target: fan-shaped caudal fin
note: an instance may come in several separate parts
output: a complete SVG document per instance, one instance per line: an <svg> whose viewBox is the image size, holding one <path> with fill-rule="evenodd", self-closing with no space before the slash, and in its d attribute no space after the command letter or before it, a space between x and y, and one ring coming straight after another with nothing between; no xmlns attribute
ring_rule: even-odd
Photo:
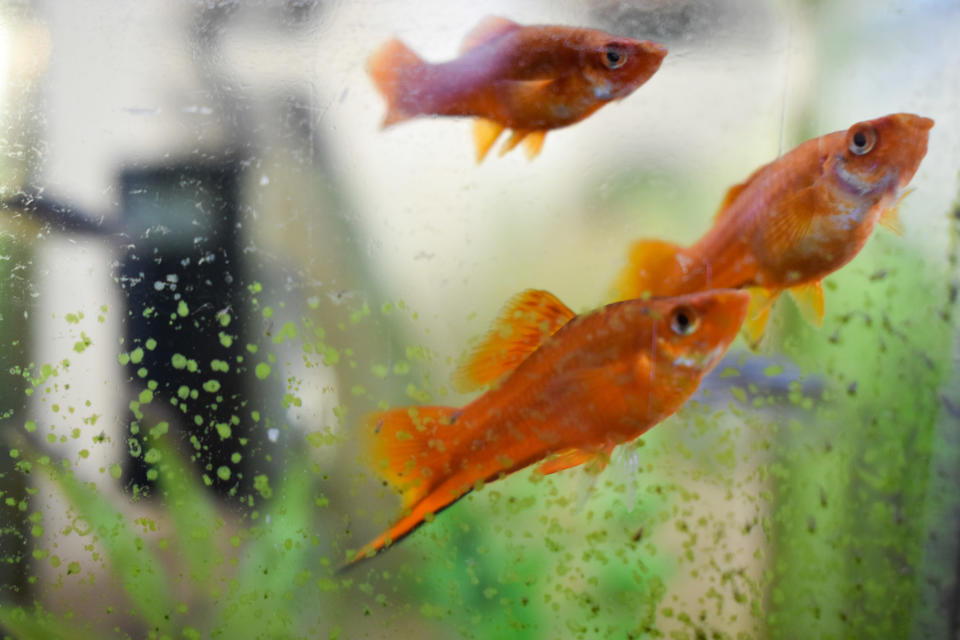
<svg viewBox="0 0 960 640"><path fill-rule="evenodd" d="M673 295L685 292L671 290L677 286L676 280L679 253L682 249L678 245L658 240L641 240L634 243L630 250L627 266L623 270L614 284L614 294L617 300L626 300L639 298L645 295Z"/></svg>
<svg viewBox="0 0 960 640"><path fill-rule="evenodd" d="M396 541L415 530L419 525L466 493L471 487L452 489L450 483L450 453L461 433L456 421L461 410L450 407L408 407L372 414L367 417L365 435L365 451L373 467L391 486L402 494L404 513L393 525L353 555L344 568L373 555L380 549Z"/></svg>
<svg viewBox="0 0 960 640"><path fill-rule="evenodd" d="M459 409L448 407L405 407L368 415L365 432L365 452L372 467L386 480L388 484L402 495L404 508L409 509L424 498L436 482L448 473L450 440L457 435L458 430L455 424Z"/></svg>
<svg viewBox="0 0 960 640"><path fill-rule="evenodd" d="M476 161L478 164L483 161L490 149L506 127L498 123L484 118L477 118L474 123L474 139L476 150Z"/></svg>
<svg viewBox="0 0 960 640"><path fill-rule="evenodd" d="M453 375L454 388L462 392L470 391L493 383L517 367L547 339L575 316L574 312L549 292L541 290L526 290L515 296L506 304L491 329Z"/></svg>
<svg viewBox="0 0 960 640"><path fill-rule="evenodd" d="M369 59L368 67L375 84L387 103L388 110L382 125L384 127L412 118L420 114L413 99L417 94L420 87L412 86L416 80L411 71L424 64L420 57L399 40L391 39L382 45Z"/></svg>
<svg viewBox="0 0 960 640"><path fill-rule="evenodd" d="M789 288L788 292L796 304L801 314L807 322L819 328L822 324L825 308L822 286L821 281L816 281Z"/></svg>
<svg viewBox="0 0 960 640"><path fill-rule="evenodd" d="M769 317L771 308L779 295L779 291L773 291L763 288L750 288L751 298L747 313L746 320L743 325L743 332L751 348L756 349L761 342Z"/></svg>

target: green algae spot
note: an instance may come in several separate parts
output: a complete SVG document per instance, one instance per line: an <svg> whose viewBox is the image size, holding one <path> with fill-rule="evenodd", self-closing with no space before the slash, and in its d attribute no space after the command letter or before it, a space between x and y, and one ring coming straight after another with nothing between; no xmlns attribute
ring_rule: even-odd
<svg viewBox="0 0 960 640"><path fill-rule="evenodd" d="M268 378L271 372L271 366L265 362L262 362L256 365L255 374L258 378L262 380Z"/></svg>
<svg viewBox="0 0 960 640"><path fill-rule="evenodd" d="M230 479L231 471L229 467L225 466L220 466L217 470L217 474L220 479L225 481Z"/></svg>
<svg viewBox="0 0 960 640"><path fill-rule="evenodd" d="M379 364L371 366L371 370L372 374L377 377L383 379L388 375L388 369L386 365Z"/></svg>
<svg viewBox="0 0 960 640"><path fill-rule="evenodd" d="M268 476L264 474L261 474L254 477L254 488L264 499L268 499L272 497L272 490L269 485L269 480Z"/></svg>
<svg viewBox="0 0 960 640"><path fill-rule="evenodd" d="M120 365L125 366L130 362L130 356L127 352L122 353L118 354L117 359Z"/></svg>
<svg viewBox="0 0 960 640"><path fill-rule="evenodd" d="M430 402L431 398L430 393L423 389L418 389L413 383L409 383L406 388L406 395L419 403L426 404Z"/></svg>
<svg viewBox="0 0 960 640"><path fill-rule="evenodd" d="M154 395L152 391L148 389L145 389L140 392L138 399L141 404L148 404L152 402Z"/></svg>
<svg viewBox="0 0 960 640"><path fill-rule="evenodd" d="M731 394L741 403L747 403L747 398L746 391L739 387L731 387Z"/></svg>
<svg viewBox="0 0 960 640"><path fill-rule="evenodd" d="M229 424L225 423L218 423L215 425L219 435L221 439L229 439L232 434L232 430Z"/></svg>
<svg viewBox="0 0 960 640"><path fill-rule="evenodd" d="M140 364L142 361L144 355L144 351L141 347L137 347L132 351L130 353L130 361L134 364Z"/></svg>
<svg viewBox="0 0 960 640"><path fill-rule="evenodd" d="M225 361L218 359L213 359L210 364L210 366L213 371L228 372L229 370L229 364Z"/></svg>
<svg viewBox="0 0 960 640"><path fill-rule="evenodd" d="M29 420L25 422L24 427L27 432L31 433L36 431L37 427L36 423L31 420Z"/></svg>
<svg viewBox="0 0 960 640"><path fill-rule="evenodd" d="M189 313L189 307L185 301L180 300L177 307L177 314L181 317L186 317Z"/></svg>
<svg viewBox="0 0 960 640"><path fill-rule="evenodd" d="M288 339L294 339L298 337L298 331L296 327L293 323L288 321L283 324L278 334L273 338L273 342L278 345Z"/></svg>
<svg viewBox="0 0 960 640"><path fill-rule="evenodd" d="M83 317L83 313L76 314L72 313L68 313L65 317L66 321L71 324L78 324Z"/></svg>
<svg viewBox="0 0 960 640"><path fill-rule="evenodd" d="M219 322L222 327L226 327L230 324L232 319L230 314L226 312L218 313Z"/></svg>
<svg viewBox="0 0 960 640"><path fill-rule="evenodd" d="M393 373L396 375L405 375L409 373L411 369L410 363L404 360L400 360L393 364Z"/></svg>
<svg viewBox="0 0 960 640"><path fill-rule="evenodd" d="M219 332L219 341L223 347L228 348L232 346L233 342L233 337L225 332Z"/></svg>
<svg viewBox="0 0 960 640"><path fill-rule="evenodd" d="M317 296L313 296L307 299L307 304L310 309L315 310L319 308L319 299Z"/></svg>
<svg viewBox="0 0 960 640"><path fill-rule="evenodd" d="M67 575L78 574L81 570L80 562L74 561L69 563L67 570Z"/></svg>
<svg viewBox="0 0 960 640"><path fill-rule="evenodd" d="M185 385L181 385L177 391L177 395L181 400L186 400L190 394L190 388Z"/></svg>
<svg viewBox="0 0 960 640"><path fill-rule="evenodd" d="M338 350L332 347L326 347L324 351L323 362L325 365L330 366L336 365L340 359L340 354Z"/></svg>
<svg viewBox="0 0 960 640"><path fill-rule="evenodd" d="M154 464L158 462L162 459L162 455L160 451L155 448L150 448L144 455L144 461L147 463Z"/></svg>
<svg viewBox="0 0 960 640"><path fill-rule="evenodd" d="M768 377L774 377L779 375L783 373L783 366L778 364L768 366L764 370L764 375Z"/></svg>
<svg viewBox="0 0 960 640"><path fill-rule="evenodd" d="M248 343L246 347L247 351L251 353L257 353L258 349L259 349L258 345L252 343Z"/></svg>
<svg viewBox="0 0 960 640"><path fill-rule="evenodd" d="M263 291L262 284L257 281L255 281L248 285L248 290L253 294L257 294Z"/></svg>
<svg viewBox="0 0 960 640"><path fill-rule="evenodd" d="M176 369L184 369L187 364L187 359L183 354L175 353L171 358L171 362L172 366Z"/></svg>
<svg viewBox="0 0 960 640"><path fill-rule="evenodd" d="M148 338L145 343L146 348L151 351L155 350L158 344L156 340L152 338Z"/></svg>
<svg viewBox="0 0 960 640"><path fill-rule="evenodd" d="M234 452L231 456L231 461L233 464L237 464L241 462L242 458L242 455L238 452Z"/></svg>
<svg viewBox="0 0 960 640"><path fill-rule="evenodd" d="M351 324L355 324L359 323L362 319L367 317L371 315L371 311L368 304L364 303L361 309L355 311L350 314L350 320Z"/></svg>
<svg viewBox="0 0 960 640"><path fill-rule="evenodd" d="M262 314L264 318L272 318L274 314L273 308L268 306L263 309Z"/></svg>
<svg viewBox="0 0 960 640"><path fill-rule="evenodd" d="M81 332L81 340L75 342L73 347L74 351L78 353L82 353L92 344L92 340L85 332Z"/></svg>
<svg viewBox="0 0 960 640"><path fill-rule="evenodd" d="M166 422L160 422L153 426L150 430L150 434L151 438L156 439L160 438L168 432L169 428L169 424Z"/></svg>
<svg viewBox="0 0 960 640"><path fill-rule="evenodd" d="M121 478L122 470L120 463L114 463L110 468L110 474L112 478L117 479Z"/></svg>

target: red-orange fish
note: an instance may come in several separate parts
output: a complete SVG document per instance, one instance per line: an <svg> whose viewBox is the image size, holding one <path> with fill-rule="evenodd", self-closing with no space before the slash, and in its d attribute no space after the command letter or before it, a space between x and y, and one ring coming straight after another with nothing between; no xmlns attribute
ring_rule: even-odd
<svg viewBox="0 0 960 640"><path fill-rule="evenodd" d="M523 26L501 17L487 17L464 39L460 57L445 63L429 64L398 40L390 40L377 50L368 62L371 75L388 104L384 127L421 115L477 116L474 135L479 163L506 127L514 131L501 151L501 155L523 141L529 158L539 154L546 131L576 123L611 101L626 97L655 74L667 52L660 44L610 35L599 30L558 26Z"/></svg>
<svg viewBox="0 0 960 640"><path fill-rule="evenodd" d="M627 299L644 295L669 296L717 288L755 287L755 301L745 326L754 344L760 339L773 301L784 289L793 295L804 315L818 326L822 320L824 307L821 279L848 263L863 247L877 222L898 232L897 206L926 152L932 119L901 113L855 124L850 128L807 141L775 161L755 171L746 181L731 188L717 213L713 227L693 245L684 248L657 240L638 241L632 248L629 263L615 286L618 298Z"/></svg>
<svg viewBox="0 0 960 640"><path fill-rule="evenodd" d="M680 297L615 303L579 317L547 291L528 290L510 301L487 336L455 375L455 385L462 391L493 384L492 388L464 407L403 407L372 415L368 423L366 450L374 468L403 496L404 513L392 526L351 557L354 563L408 534L432 515L459 499L476 486L540 462L539 473L549 474L591 461L601 470L616 445L631 441L673 413L693 394L705 373L713 367L737 335L746 313L750 295L732 290L706 292Z"/></svg>

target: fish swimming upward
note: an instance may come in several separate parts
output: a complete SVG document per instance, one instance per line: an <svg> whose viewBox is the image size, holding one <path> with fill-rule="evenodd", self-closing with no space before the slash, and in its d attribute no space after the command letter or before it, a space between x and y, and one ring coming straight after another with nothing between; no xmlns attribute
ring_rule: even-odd
<svg viewBox="0 0 960 640"><path fill-rule="evenodd" d="M614 286L618 300L646 295L671 296L717 288L753 287L754 299L745 327L748 338L756 345L762 335L773 302L783 290L792 294L804 316L818 326L823 321L824 305L821 279L848 263L862 249L877 222L899 232L897 208L926 151L932 119L901 113L858 123L847 129L807 141L768 165L758 168L746 181L731 188L718 211L712 228L692 246L683 248L660 240L642 240L632 246L629 263Z"/></svg>
<svg viewBox="0 0 960 640"><path fill-rule="evenodd" d="M579 122L612 100L624 98L647 81L656 72L668 50L653 42L614 36L598 30L560 26L523 26L504 18L492 16L485 19L463 40L460 57L445 63L429 64L396 38L383 44L370 58L369 69L376 86L389 104L384 127L421 115L476 116L474 132L477 162L481 161L505 128L514 132L502 148L501 156L523 140L529 158L538 155L547 131Z"/></svg>
<svg viewBox="0 0 960 640"><path fill-rule="evenodd" d="M353 555L351 564L396 541L476 487L539 462L538 472L546 475L591 461L601 470L616 446L633 440L676 411L696 391L701 379L717 362L737 335L748 308L749 293L732 290L704 292L676 298L619 302L579 317L547 291L527 290L509 301L489 334L455 374L454 383L462 391L493 385L488 391L464 407L403 407L371 415L367 421L365 452L373 468L403 496L404 513L391 527Z"/></svg>

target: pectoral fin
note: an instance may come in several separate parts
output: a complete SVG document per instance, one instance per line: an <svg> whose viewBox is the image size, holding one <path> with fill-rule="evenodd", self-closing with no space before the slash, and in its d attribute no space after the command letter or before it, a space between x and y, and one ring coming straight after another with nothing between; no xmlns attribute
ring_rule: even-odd
<svg viewBox="0 0 960 640"><path fill-rule="evenodd" d="M899 218L899 209L904 199L916 189L911 187L903 192L897 200L895 204L883 211L879 219L879 224L898 235L903 235L904 231L903 225Z"/></svg>
<svg viewBox="0 0 960 640"><path fill-rule="evenodd" d="M816 281L789 288L788 292L796 304L801 314L807 322L818 327L822 325L825 306L822 285L820 281Z"/></svg>
<svg viewBox="0 0 960 640"><path fill-rule="evenodd" d="M478 164L482 162L491 148L503 131L505 127L499 123L483 118L477 118L474 123L474 129L473 133L476 150L476 161Z"/></svg>
<svg viewBox="0 0 960 640"><path fill-rule="evenodd" d="M546 131L541 130L531 132L523 141L527 158L531 160L538 156L542 149L545 138Z"/></svg>
<svg viewBox="0 0 960 640"><path fill-rule="evenodd" d="M560 451L542 463L537 469L540 474L547 475L584 464L589 463L588 470L592 473L598 473L604 469L609 461L615 445L611 444L604 444L596 450L586 450L573 448Z"/></svg>

